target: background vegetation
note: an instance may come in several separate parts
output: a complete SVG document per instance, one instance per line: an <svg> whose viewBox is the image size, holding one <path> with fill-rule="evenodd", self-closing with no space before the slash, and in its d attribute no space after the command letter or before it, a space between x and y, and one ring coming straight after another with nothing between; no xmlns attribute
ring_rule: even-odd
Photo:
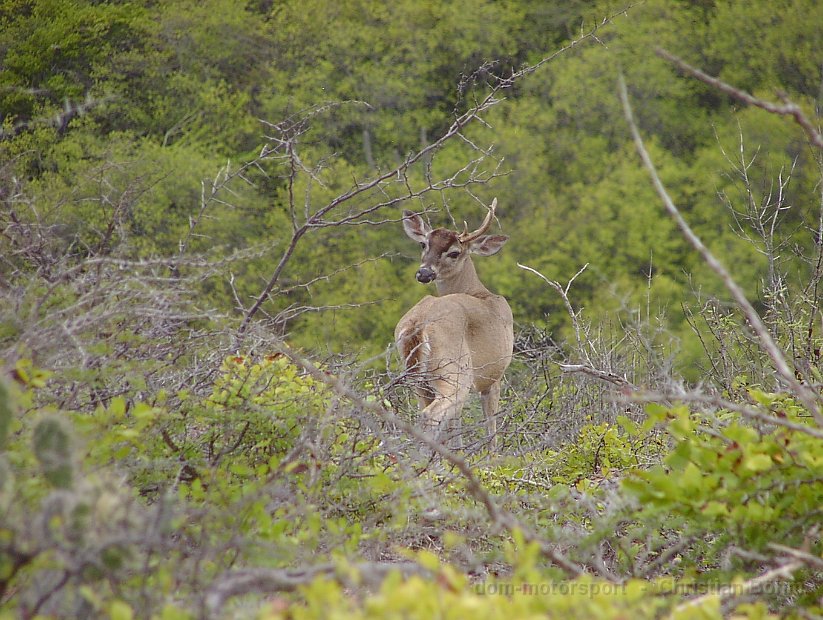
<svg viewBox="0 0 823 620"><path fill-rule="evenodd" d="M189 1L0 0L0 617L70 617L559 617L814 617L823 613L823 445L820 284L823 273L823 148L819 125L823 72L823 4L812 0L592 2L568 1ZM489 453L475 403L465 413L461 451L448 450L421 434L391 346L393 325L427 291L413 280L417 256L398 224L403 207L425 212L436 225L477 222L495 195L499 227L513 238L499 257L476 261L485 284L508 298L515 314L517 356L507 376L497 453ZM656 174L694 232L730 271L753 307L748 308L682 234L650 179ZM634 138L617 90L622 75L641 144Z"/></svg>

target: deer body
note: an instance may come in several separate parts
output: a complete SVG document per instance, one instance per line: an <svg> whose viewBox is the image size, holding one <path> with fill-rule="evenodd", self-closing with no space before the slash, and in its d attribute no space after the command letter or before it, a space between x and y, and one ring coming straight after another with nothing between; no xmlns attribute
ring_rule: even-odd
<svg viewBox="0 0 823 620"><path fill-rule="evenodd" d="M417 214L404 211L404 228L408 236L421 244L423 253L417 280L423 283L435 282L439 296L426 296L402 317L395 330L395 341L408 371L415 376L415 386L425 423L435 428L459 415L472 389L479 392L492 446L496 444L496 418L502 377L511 360L513 343L512 311L504 297L493 294L479 280L470 254L491 255L499 251L508 238L501 235L483 235L490 225L496 204L495 200L482 226L473 233L464 232L459 234L445 229L431 229Z"/></svg>

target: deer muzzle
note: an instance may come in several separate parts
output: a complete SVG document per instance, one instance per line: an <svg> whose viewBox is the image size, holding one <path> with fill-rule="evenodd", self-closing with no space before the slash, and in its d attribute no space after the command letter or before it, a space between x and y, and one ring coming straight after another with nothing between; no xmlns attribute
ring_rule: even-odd
<svg viewBox="0 0 823 620"><path fill-rule="evenodd" d="M436 277L436 273L431 269L427 267L421 266L416 275L416 279L421 283L429 283L433 281Z"/></svg>

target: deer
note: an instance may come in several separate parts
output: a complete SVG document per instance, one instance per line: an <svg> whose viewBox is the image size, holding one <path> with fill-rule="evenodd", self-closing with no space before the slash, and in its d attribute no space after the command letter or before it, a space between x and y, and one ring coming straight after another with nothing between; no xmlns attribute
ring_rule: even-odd
<svg viewBox="0 0 823 620"><path fill-rule="evenodd" d="M490 256L499 252L508 239L506 235L485 235L494 217L497 201L495 197L479 229L469 232L467 222L460 233L444 228L433 229L416 213L404 209L402 222L406 235L420 244L422 251L421 263L416 275L417 281L424 284L434 282L439 296L426 295L400 319L395 330L395 342L408 374L415 377L413 388L417 395L424 425L429 430L438 434L442 425L455 419L460 415L472 388L479 393L488 432L490 451L497 448L496 424L503 374L511 362L513 347L513 319L511 309L506 299L489 291L479 279L471 255Z"/></svg>

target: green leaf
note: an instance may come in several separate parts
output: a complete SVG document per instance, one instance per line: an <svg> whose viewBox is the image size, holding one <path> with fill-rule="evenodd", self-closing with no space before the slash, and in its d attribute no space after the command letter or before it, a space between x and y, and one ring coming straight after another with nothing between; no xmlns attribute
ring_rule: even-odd
<svg viewBox="0 0 823 620"><path fill-rule="evenodd" d="M71 461L71 450L69 433L64 421L55 417L45 417L38 422L33 433L33 450L39 462L46 480L55 487L65 489L72 485L73 475L73 469Z"/></svg>
<svg viewBox="0 0 823 620"><path fill-rule="evenodd" d="M122 397L115 397L109 402L108 410L110 414L115 420L120 419L125 415L126 409L126 400Z"/></svg>
<svg viewBox="0 0 823 620"><path fill-rule="evenodd" d="M427 550L420 550L415 554L414 558L422 567L434 572L439 570L440 566L440 561L436 554Z"/></svg>
<svg viewBox="0 0 823 620"><path fill-rule="evenodd" d="M701 512L705 515L711 517L726 516L730 513L727 505L721 502L715 500L711 500L702 508Z"/></svg>
<svg viewBox="0 0 823 620"><path fill-rule="evenodd" d="M138 402L132 409L131 413L134 418L139 421L153 421L159 415L159 411L153 407L143 402Z"/></svg>
<svg viewBox="0 0 823 620"><path fill-rule="evenodd" d="M114 600L109 606L109 615L112 620L133 620L134 616L132 608L126 603L119 600Z"/></svg>
<svg viewBox="0 0 823 620"><path fill-rule="evenodd" d="M11 399L8 388L3 380L0 380L0 450L3 450L11 425L13 414Z"/></svg>
<svg viewBox="0 0 823 620"><path fill-rule="evenodd" d="M752 455L748 455L744 457L742 465L745 470L753 472L759 472L769 470L773 465L773 460L769 455L763 454L756 454Z"/></svg>

